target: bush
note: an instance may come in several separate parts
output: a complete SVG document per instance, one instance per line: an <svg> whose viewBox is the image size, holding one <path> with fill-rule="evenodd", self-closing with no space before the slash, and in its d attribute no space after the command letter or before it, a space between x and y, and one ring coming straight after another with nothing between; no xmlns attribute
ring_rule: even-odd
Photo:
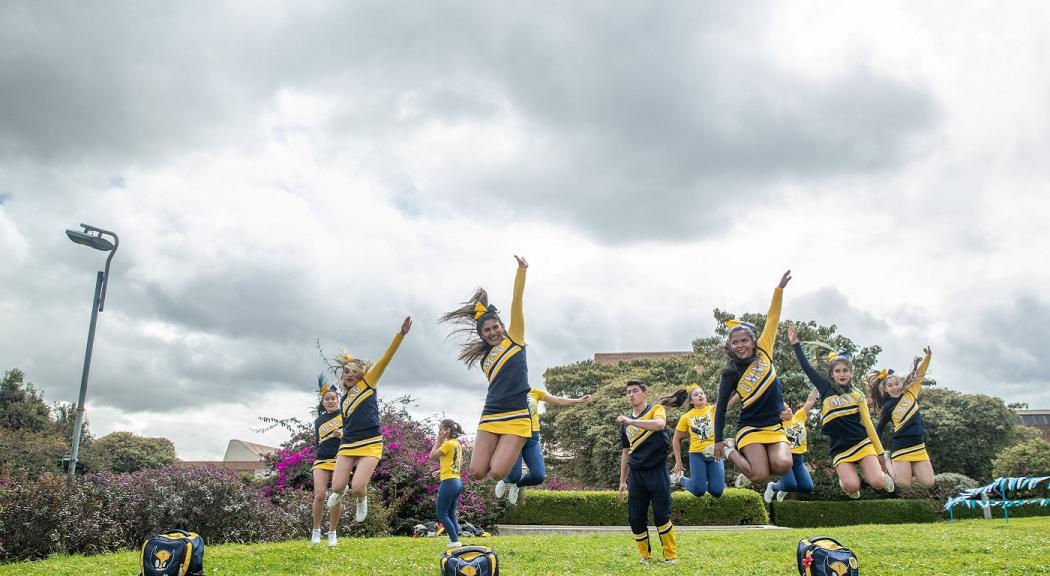
<svg viewBox="0 0 1050 576"><path fill-rule="evenodd" d="M1003 450L993 462L993 476L998 477L1041 476L1050 474L1050 443L1040 439L1032 439Z"/></svg>
<svg viewBox="0 0 1050 576"><path fill-rule="evenodd" d="M936 522L939 518L937 511L930 503L919 500L857 500L848 502L834 501L791 501L775 502L771 504L771 514L773 523L779 526L795 528L828 527L864 524L894 524Z"/></svg>
<svg viewBox="0 0 1050 576"><path fill-rule="evenodd" d="M578 491L545 491L537 490L525 492L519 504L504 514L500 521L506 524L620 526L627 524L627 504L619 500L617 492L611 491L582 492ZM672 493L672 521L677 525L752 525L769 523L769 518L760 497L752 491L729 488L720 499L707 495L698 498L682 491Z"/></svg>

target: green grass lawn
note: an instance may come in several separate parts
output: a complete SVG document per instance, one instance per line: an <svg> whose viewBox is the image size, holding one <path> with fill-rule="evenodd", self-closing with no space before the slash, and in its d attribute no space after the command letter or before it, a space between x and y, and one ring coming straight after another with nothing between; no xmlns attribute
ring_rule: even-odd
<svg viewBox="0 0 1050 576"><path fill-rule="evenodd" d="M838 539L858 555L861 573L870 576L907 575L949 575L1050 574L1050 517L1034 517L1009 520L969 520L950 523L854 526L841 528L742 532L679 533L679 565L637 565L637 553L629 535L497 537L467 541L492 546L499 552L503 576L641 574L714 575L796 575L795 550L799 538L822 534ZM437 574L437 559L445 548L445 539L388 538L342 539L338 548L312 547L305 541L248 545L219 545L207 547L205 565L207 575L356 575L391 574L412 576ZM65 556L37 562L0 565L0 575L136 575L138 556L134 551L86 557ZM651 531L652 542L658 544L655 532Z"/></svg>

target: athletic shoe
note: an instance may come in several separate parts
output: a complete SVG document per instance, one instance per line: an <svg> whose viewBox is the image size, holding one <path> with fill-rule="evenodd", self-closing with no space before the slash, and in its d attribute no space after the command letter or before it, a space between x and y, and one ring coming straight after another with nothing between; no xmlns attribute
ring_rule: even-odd
<svg viewBox="0 0 1050 576"><path fill-rule="evenodd" d="M646 558L641 558L639 562L642 565L647 565L650 563L650 559Z"/></svg>
<svg viewBox="0 0 1050 576"><path fill-rule="evenodd" d="M508 501L512 504L516 504L518 500L521 488L515 484L510 484L508 491Z"/></svg>
<svg viewBox="0 0 1050 576"><path fill-rule="evenodd" d="M774 482L768 482L763 495L763 499L767 504L771 503L775 492L773 486L774 488Z"/></svg>
<svg viewBox="0 0 1050 576"><path fill-rule="evenodd" d="M734 487L743 489L751 487L752 483L750 479L746 477L743 473L738 473L734 481Z"/></svg>
<svg viewBox="0 0 1050 576"><path fill-rule="evenodd" d="M497 498L501 498L505 495L507 488L507 483L503 480L499 480L495 486L495 495Z"/></svg>
<svg viewBox="0 0 1050 576"><path fill-rule="evenodd" d="M334 508L338 504L342 497L341 493L332 492L328 497L326 503L326 508L330 510Z"/></svg>
<svg viewBox="0 0 1050 576"><path fill-rule="evenodd" d="M368 500L367 496L359 500L356 506L355 520L360 523L364 521L367 516L368 512Z"/></svg>
<svg viewBox="0 0 1050 576"><path fill-rule="evenodd" d="M887 493L892 493L895 489L895 484L893 478L888 474L884 474L884 488Z"/></svg>
<svg viewBox="0 0 1050 576"><path fill-rule="evenodd" d="M670 479L672 487L680 484L681 480L684 476L684 472L678 472L670 474Z"/></svg>
<svg viewBox="0 0 1050 576"><path fill-rule="evenodd" d="M850 498L855 499L859 499L860 497L860 491L859 490L852 492L848 492L846 493Z"/></svg>
<svg viewBox="0 0 1050 576"><path fill-rule="evenodd" d="M462 547L463 546L462 542L457 540L458 541L451 542L449 543L448 548Z"/></svg>
<svg viewBox="0 0 1050 576"><path fill-rule="evenodd" d="M782 502L785 498L788 492L784 491L778 491L776 494L776 499L778 502Z"/></svg>
<svg viewBox="0 0 1050 576"><path fill-rule="evenodd" d="M678 563L677 559L671 558L673 559L666 559L665 558L664 563L667 564L673 565Z"/></svg>
<svg viewBox="0 0 1050 576"><path fill-rule="evenodd" d="M311 533L311 539L310 541L311 545L315 545L320 544L320 540L321 530L319 529L313 529Z"/></svg>
<svg viewBox="0 0 1050 576"><path fill-rule="evenodd" d="M327 543L329 547L337 547L337 532L333 530L328 532L327 537L328 542Z"/></svg>

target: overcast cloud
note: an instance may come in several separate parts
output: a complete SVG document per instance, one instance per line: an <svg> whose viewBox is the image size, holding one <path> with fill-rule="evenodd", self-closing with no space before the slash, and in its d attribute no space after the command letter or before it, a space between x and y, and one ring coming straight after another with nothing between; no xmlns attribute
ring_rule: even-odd
<svg viewBox="0 0 1050 576"><path fill-rule="evenodd" d="M68 242L61 231L85 221L121 235L105 311L100 316L87 410L96 434L119 429L171 437L182 458L219 458L229 437L279 443L280 434L255 435L256 416L304 416L320 365L314 343L375 359L408 313L417 321L381 385L383 398L413 393L420 416L444 412L473 428L484 396L483 377L455 363L455 348L435 319L481 284L506 306L517 252L531 261L525 308L533 385L542 385L543 369L616 350L687 350L692 339L712 332L711 308L762 312L783 268L796 272L785 303L785 316L834 324L861 345L880 344L885 365L903 366L927 343L936 351L931 373L945 386L1050 408L1047 377L1037 368L1050 301L1037 287L1050 282L1050 270L1036 254L1047 242L1048 195L1050 11L1042 2L968 6L951 3L857 5L733 3L528 4L355 2L145 3L7 2L0 9L0 292L0 369L22 368L51 401L76 398L94 273L104 256Z"/></svg>

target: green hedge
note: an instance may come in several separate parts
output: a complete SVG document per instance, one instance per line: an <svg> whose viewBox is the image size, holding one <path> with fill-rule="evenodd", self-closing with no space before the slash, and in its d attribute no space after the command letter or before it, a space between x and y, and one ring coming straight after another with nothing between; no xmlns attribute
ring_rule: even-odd
<svg viewBox="0 0 1050 576"><path fill-rule="evenodd" d="M937 510L926 501L914 500L873 500L837 501L789 501L775 502L771 505L772 522L778 526L796 528L827 527L867 524L892 524L937 522L940 518Z"/></svg>
<svg viewBox="0 0 1050 576"><path fill-rule="evenodd" d="M508 511L499 521L504 524L547 525L623 526L627 524L627 508L625 502L620 502L616 491L563 491L531 490L524 493L519 504ZM769 517L760 496L753 491L729 488L719 499L708 495L697 497L681 490L672 494L672 521L677 525L746 525L769 524Z"/></svg>

